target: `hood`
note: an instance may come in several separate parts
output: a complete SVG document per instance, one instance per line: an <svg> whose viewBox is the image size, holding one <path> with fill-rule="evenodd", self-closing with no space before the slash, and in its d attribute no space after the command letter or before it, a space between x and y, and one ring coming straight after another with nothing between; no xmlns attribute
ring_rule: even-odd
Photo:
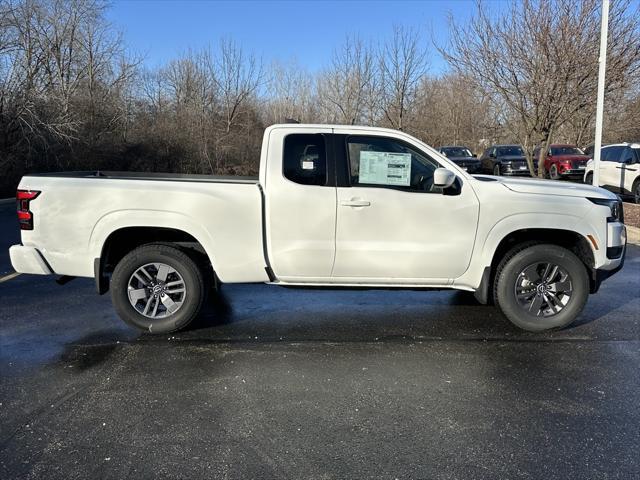
<svg viewBox="0 0 640 480"><path fill-rule="evenodd" d="M584 184L573 183L550 180L504 177L494 177L507 188L515 192L521 193L581 197L616 199L616 195L602 188Z"/></svg>
<svg viewBox="0 0 640 480"><path fill-rule="evenodd" d="M480 160L475 157L468 157L464 156L460 157L454 157L456 156L452 157L446 157L450 160L457 163L459 162L472 163L480 162Z"/></svg>
<svg viewBox="0 0 640 480"><path fill-rule="evenodd" d="M585 162L590 158L586 155L569 154L567 155L556 155L552 157L554 160L561 161L581 162L581 161Z"/></svg>
<svg viewBox="0 0 640 480"><path fill-rule="evenodd" d="M507 162L523 162L527 160L524 156L516 155L503 155L505 156L500 156L498 157L500 161Z"/></svg>

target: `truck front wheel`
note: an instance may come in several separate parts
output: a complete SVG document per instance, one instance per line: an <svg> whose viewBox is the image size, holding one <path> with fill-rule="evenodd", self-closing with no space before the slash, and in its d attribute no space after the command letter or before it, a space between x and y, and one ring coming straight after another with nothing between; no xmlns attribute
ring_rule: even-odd
<svg viewBox="0 0 640 480"><path fill-rule="evenodd" d="M183 328L195 318L200 311L206 296L206 283L202 271L190 257L177 248L161 244L149 244L137 248L124 256L116 266L113 273L110 286L112 302L117 313L129 325L154 334L166 334Z"/></svg>
<svg viewBox="0 0 640 480"><path fill-rule="evenodd" d="M536 244L514 248L508 253L497 268L493 293L496 304L506 317L516 326L529 331L539 331L565 327L574 321L584 308L589 292L589 280L586 266L570 251L554 244Z"/></svg>

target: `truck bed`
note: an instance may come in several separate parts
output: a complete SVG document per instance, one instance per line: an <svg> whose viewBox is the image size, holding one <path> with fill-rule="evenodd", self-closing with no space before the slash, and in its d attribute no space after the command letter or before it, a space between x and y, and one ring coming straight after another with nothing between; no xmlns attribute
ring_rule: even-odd
<svg viewBox="0 0 640 480"><path fill-rule="evenodd" d="M88 171L29 175L22 178L19 189L41 192L30 204L30 211L33 217L34 229L22 231L22 242L24 246L38 247L53 273L92 278L95 259L102 256L103 245L114 232L129 228L147 229L176 230L188 235L200 244L216 267L217 276L223 281L266 281L262 223L262 192L257 178L130 172Z"/></svg>
<svg viewBox="0 0 640 480"><path fill-rule="evenodd" d="M226 176L212 175L190 174L143 172L105 171L96 170L94 171L81 171L28 174L27 177L53 177L76 178L115 179L140 180L173 181L216 183L258 184L258 176Z"/></svg>

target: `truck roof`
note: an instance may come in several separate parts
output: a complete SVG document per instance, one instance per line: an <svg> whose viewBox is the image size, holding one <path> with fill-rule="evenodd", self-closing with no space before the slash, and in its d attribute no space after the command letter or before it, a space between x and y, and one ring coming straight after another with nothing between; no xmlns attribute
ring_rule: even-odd
<svg viewBox="0 0 640 480"><path fill-rule="evenodd" d="M396 134L399 132L409 135L408 133L393 129L388 128L359 125L326 124L305 124L286 123L282 124L274 124L266 128L265 132L276 128L299 129L311 129L315 128L320 129L324 129L328 128L335 129L347 129L354 130L373 131L381 133L389 133Z"/></svg>

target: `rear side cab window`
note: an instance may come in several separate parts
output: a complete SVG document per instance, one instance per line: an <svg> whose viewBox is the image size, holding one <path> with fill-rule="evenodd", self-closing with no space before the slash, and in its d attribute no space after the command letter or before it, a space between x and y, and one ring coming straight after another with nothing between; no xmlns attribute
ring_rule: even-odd
<svg viewBox="0 0 640 480"><path fill-rule="evenodd" d="M435 193L441 193L442 189L433 185L433 178L434 172L440 165L435 160L401 141L387 137L365 136L352 136L347 138L347 150L349 162L351 183L352 186L360 186L390 188L416 192Z"/></svg>
<svg viewBox="0 0 640 480"><path fill-rule="evenodd" d="M300 184L307 185L326 186L328 181L325 137L321 134L291 134L286 136L284 140L283 157L283 174L288 180Z"/></svg>

